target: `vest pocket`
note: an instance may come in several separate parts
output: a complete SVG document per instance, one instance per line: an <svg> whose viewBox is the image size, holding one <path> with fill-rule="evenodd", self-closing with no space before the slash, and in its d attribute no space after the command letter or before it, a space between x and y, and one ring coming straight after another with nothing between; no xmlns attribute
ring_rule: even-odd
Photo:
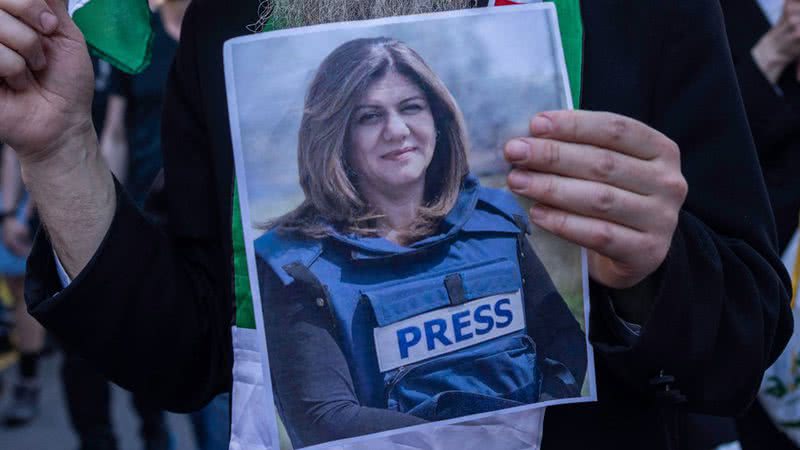
<svg viewBox="0 0 800 450"><path fill-rule="evenodd" d="M403 367L387 375L386 394L388 408L432 421L459 417L533 403L539 400L542 376L537 363L535 343L525 334L515 334L507 336L412 366Z"/></svg>

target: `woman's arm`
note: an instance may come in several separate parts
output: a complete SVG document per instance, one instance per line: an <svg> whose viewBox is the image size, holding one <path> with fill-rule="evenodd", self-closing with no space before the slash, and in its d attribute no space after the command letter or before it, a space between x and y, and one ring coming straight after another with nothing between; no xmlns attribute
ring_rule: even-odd
<svg viewBox="0 0 800 450"><path fill-rule="evenodd" d="M587 366L587 342L583 331L562 297L558 292L545 268L535 253L530 243L525 238L523 246L523 257L521 261L522 274L525 281L524 288L527 332L536 344L537 353L541 356L564 364L575 378L578 391L582 386Z"/></svg>
<svg viewBox="0 0 800 450"><path fill-rule="evenodd" d="M410 415L388 410L361 406L355 392L348 365L332 333L328 316L312 302L312 298L303 295L303 289L293 285L285 288L265 263L257 258L259 281L264 309L270 368L276 400L287 428L302 440L303 446L421 424L426 421Z"/></svg>

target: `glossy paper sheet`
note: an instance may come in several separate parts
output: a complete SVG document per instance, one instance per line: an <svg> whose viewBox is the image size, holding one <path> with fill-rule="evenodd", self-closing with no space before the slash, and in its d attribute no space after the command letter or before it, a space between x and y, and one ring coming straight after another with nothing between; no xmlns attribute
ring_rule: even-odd
<svg viewBox="0 0 800 450"><path fill-rule="evenodd" d="M543 406L595 399L593 358L586 336L589 310L585 251L532 226L527 217L528 204L504 188L509 167L501 152L509 138L528 135L528 120L539 111L570 108L572 103L554 7L546 3L508 8L480 9L296 28L234 39L225 44L225 69L246 252L265 379L266 404L276 404L276 411L254 412L270 421L275 435L280 421L295 448L536 448L540 440Z"/></svg>

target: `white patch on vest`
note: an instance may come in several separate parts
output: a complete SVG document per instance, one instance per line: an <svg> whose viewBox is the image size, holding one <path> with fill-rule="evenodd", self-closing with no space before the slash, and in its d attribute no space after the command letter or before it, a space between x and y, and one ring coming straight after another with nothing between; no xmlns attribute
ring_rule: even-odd
<svg viewBox="0 0 800 450"><path fill-rule="evenodd" d="M382 327L374 328L374 338L380 371L385 372L396 368L453 352L521 330L525 328L524 307L520 290L515 292L488 296L459 305L435 310Z"/></svg>

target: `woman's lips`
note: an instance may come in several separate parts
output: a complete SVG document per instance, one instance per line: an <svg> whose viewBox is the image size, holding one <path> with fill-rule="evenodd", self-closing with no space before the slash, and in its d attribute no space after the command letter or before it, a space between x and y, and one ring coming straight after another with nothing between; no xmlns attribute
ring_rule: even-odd
<svg viewBox="0 0 800 450"><path fill-rule="evenodd" d="M416 147L403 147L403 148L392 151L382 156L383 159L392 160L398 160L404 157L403 156L416 150Z"/></svg>

